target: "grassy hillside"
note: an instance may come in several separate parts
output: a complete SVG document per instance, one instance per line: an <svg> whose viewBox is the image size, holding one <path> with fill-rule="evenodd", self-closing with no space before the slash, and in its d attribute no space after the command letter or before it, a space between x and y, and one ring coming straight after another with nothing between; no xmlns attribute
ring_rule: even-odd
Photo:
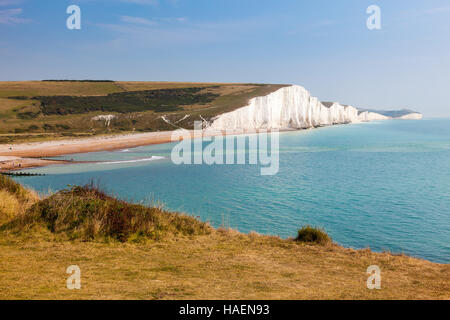
<svg viewBox="0 0 450 320"><path fill-rule="evenodd" d="M25 199L24 210L10 216L0 225L0 299L299 299L450 299L450 266L437 264L405 256L343 248L331 242L323 231L307 227L300 230L297 239L284 240L277 237L264 236L253 233L246 235L232 230L216 229L191 217L164 211L160 208L149 208L115 199L92 187L73 187L41 200L27 200L30 193L7 178L3 177L0 186L0 204L5 200L3 190L17 199ZM382 271L382 290L370 290L366 288L367 268L371 265L378 265ZM67 290L66 285L66 267L76 264L81 268L81 290Z"/></svg>
<svg viewBox="0 0 450 320"><path fill-rule="evenodd" d="M64 136L81 136L110 133L133 132L148 132L174 129L181 127L192 129L195 120L209 119L217 115L246 105L249 99L270 93L282 87L282 85L243 84L145 82L81 81L31 81L29 82L0 82L0 143L6 143L35 140L52 139ZM99 115L112 115L116 118L109 122L94 119Z"/></svg>
<svg viewBox="0 0 450 320"><path fill-rule="evenodd" d="M6 98L16 96L23 96L27 97L40 96L67 95L79 96L104 95L111 93L120 92L125 90L114 82L80 82L58 81L10 81L12 82L5 81L0 83L0 98Z"/></svg>
<svg viewBox="0 0 450 320"><path fill-rule="evenodd" d="M61 191L47 198L37 202L27 210L25 214L19 214L4 226L4 230L12 230L20 233L25 229L31 229L38 226L64 239L87 241L96 240L114 240L122 242L130 241L135 242L143 240L160 240L165 238L179 235L184 236L201 235L210 233L210 227L206 224L188 216L167 212L159 208L153 208L132 204L112 198L93 186L75 187Z"/></svg>

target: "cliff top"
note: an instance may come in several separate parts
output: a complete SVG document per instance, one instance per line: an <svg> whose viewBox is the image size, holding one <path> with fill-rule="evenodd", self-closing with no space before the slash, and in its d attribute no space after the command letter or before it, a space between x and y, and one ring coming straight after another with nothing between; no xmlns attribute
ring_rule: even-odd
<svg viewBox="0 0 450 320"><path fill-rule="evenodd" d="M118 200L93 187L74 187L43 199L25 195L27 191L8 178L0 177L0 211L14 199L19 203L27 202L15 215L7 217L0 229L0 251L2 257L0 267L1 282L0 299L237 299L449 299L449 284L450 266L437 264L403 255L348 249L328 241L327 235L305 227L298 234L302 242L254 233L244 234L228 229L214 229L194 218ZM63 272L69 265L79 265L82 276L82 290L67 290L65 283L67 275ZM382 278L381 290L370 290L366 288L367 268L372 265L380 266ZM316 234L322 241L313 241Z"/></svg>
<svg viewBox="0 0 450 320"><path fill-rule="evenodd" d="M194 121L202 121L246 105L251 98L266 95L287 85L261 84L208 83L171 82L136 82L53 80L46 81L0 82L0 143L12 143L22 141L32 141L49 140L61 137L83 137L101 134L164 131L174 130L180 127L192 129ZM101 114L113 116L110 121L102 121Z"/></svg>

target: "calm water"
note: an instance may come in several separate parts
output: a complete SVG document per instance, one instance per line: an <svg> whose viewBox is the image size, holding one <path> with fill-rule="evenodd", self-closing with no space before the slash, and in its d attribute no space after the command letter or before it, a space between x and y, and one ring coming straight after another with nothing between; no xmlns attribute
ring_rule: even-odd
<svg viewBox="0 0 450 320"><path fill-rule="evenodd" d="M212 166L202 165L173 165L170 160L171 144L135 148L121 151L71 155L76 160L120 161L112 164L78 164L34 169L29 171L49 174L43 177L24 177L16 180L42 192L54 191L76 184L84 184L95 178L111 193L126 200L141 201L160 200L170 210L182 211L209 221L215 226L226 225L244 232L254 231L286 237L295 236L297 228L307 224L323 227L337 243L349 247L360 248L369 247L376 251L389 250L397 253L401 252L439 262L450 263L450 118L417 121L384 121L280 134L280 172L275 176L260 176L260 167L253 165ZM148 161L119 163L128 160L147 159L152 157L163 157Z"/></svg>

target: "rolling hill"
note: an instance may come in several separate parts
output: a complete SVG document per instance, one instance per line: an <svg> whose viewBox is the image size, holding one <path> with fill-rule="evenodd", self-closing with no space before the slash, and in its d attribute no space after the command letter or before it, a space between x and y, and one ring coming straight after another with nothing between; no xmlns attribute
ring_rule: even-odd
<svg viewBox="0 0 450 320"><path fill-rule="evenodd" d="M49 139L71 136L85 136L132 132L150 132L176 129L180 127L191 129L195 120L210 119L219 114L233 110L246 105L249 99L258 96L267 95L285 85L255 84L186 83L168 82L124 82L83 80L85 81L53 80L46 81L8 82L0 82L0 143Z"/></svg>

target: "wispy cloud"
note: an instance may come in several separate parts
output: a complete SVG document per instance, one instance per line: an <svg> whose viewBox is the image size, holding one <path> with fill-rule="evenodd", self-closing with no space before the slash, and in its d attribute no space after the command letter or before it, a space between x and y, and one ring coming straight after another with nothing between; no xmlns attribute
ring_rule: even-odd
<svg viewBox="0 0 450 320"><path fill-rule="evenodd" d="M438 7L430 9L423 11L423 13L428 14L434 14L446 12L450 12L450 6L447 6L443 7Z"/></svg>
<svg viewBox="0 0 450 320"><path fill-rule="evenodd" d="M24 11L20 8L16 8L12 9L0 10L0 24L18 24L31 22L31 20L18 17Z"/></svg>
<svg viewBox="0 0 450 320"><path fill-rule="evenodd" d="M114 37L114 42L109 43L116 48L129 48L130 46L149 47L174 46L178 47L187 46L192 46L230 42L242 37L246 37L257 30L260 31L268 26L265 20L261 21L252 19L244 20L222 21L215 21L196 23L184 18L160 18L149 20L141 18L126 16L120 17L121 23L113 24L94 24L98 27L109 31Z"/></svg>
<svg viewBox="0 0 450 320"><path fill-rule="evenodd" d="M188 19L184 17L171 17L169 18L162 18L163 21L168 22L173 22L184 23L188 21Z"/></svg>
<svg viewBox="0 0 450 320"><path fill-rule="evenodd" d="M109 4L111 3L109 2L118 2L130 4L141 5L151 6L155 6L159 5L159 0L77 0L77 2L92 3L99 2L103 2ZM1 1L21 1L19 0L0 0Z"/></svg>
<svg viewBox="0 0 450 320"><path fill-rule="evenodd" d="M148 26L153 26L158 24L157 22L144 18L139 17L127 16L121 16L120 19L122 22L136 24Z"/></svg>
<svg viewBox="0 0 450 320"><path fill-rule="evenodd" d="M121 22L131 24L135 24L145 26L155 26L163 24L185 23L189 20L188 19L184 17L172 17L149 19L141 17L129 16L120 16L120 18Z"/></svg>
<svg viewBox="0 0 450 320"><path fill-rule="evenodd" d="M23 2L23 0L0 0L0 6L14 6L19 4Z"/></svg>
<svg viewBox="0 0 450 320"><path fill-rule="evenodd" d="M118 1L129 3L131 3L143 5L158 5L159 3L159 1L157 0L120 0Z"/></svg>

